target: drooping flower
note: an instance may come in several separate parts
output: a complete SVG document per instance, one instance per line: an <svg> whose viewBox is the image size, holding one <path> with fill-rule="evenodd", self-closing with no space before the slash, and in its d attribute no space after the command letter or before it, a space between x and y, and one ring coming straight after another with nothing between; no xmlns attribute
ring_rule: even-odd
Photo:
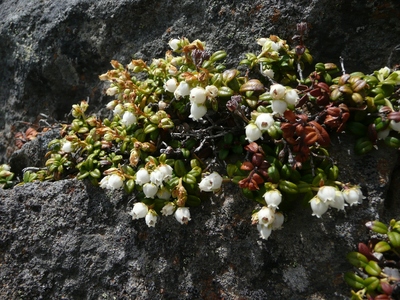
<svg viewBox="0 0 400 300"><path fill-rule="evenodd" d="M174 215L177 221L182 224L186 224L191 220L190 216L190 212L188 207L178 207L176 210Z"/></svg>
<svg viewBox="0 0 400 300"><path fill-rule="evenodd" d="M319 218L327 211L329 207L328 203L321 201L317 195L310 200L310 204L313 212L312 215L317 217Z"/></svg>
<svg viewBox="0 0 400 300"><path fill-rule="evenodd" d="M166 187L162 187L158 189L157 194L156 194L159 199L168 200L171 198L171 193Z"/></svg>
<svg viewBox="0 0 400 300"><path fill-rule="evenodd" d="M113 175L108 175L103 178L99 183L101 188L105 188L107 189L114 190L119 188L122 187L123 183L123 182L122 178L119 175L115 174L111 174Z"/></svg>
<svg viewBox="0 0 400 300"><path fill-rule="evenodd" d="M364 198L365 198L362 193L362 192L358 186L356 186L349 188L345 189L342 191L345 201L351 206L359 204L361 204Z"/></svg>
<svg viewBox="0 0 400 300"><path fill-rule="evenodd" d="M284 215L282 213L278 212L276 212L275 215L274 222L272 224L272 230L276 230L281 229L284 222Z"/></svg>
<svg viewBox="0 0 400 300"><path fill-rule="evenodd" d="M319 188L317 195L320 200L324 202L328 202L333 201L335 200L336 194L337 189L332 186L323 186Z"/></svg>
<svg viewBox="0 0 400 300"><path fill-rule="evenodd" d="M393 120L391 120L389 126L392 130L399 132L400 132L400 122L397 122Z"/></svg>
<svg viewBox="0 0 400 300"><path fill-rule="evenodd" d="M204 88L200 87L194 87L190 92L190 101L193 103L199 104L199 105L204 103L206 100L206 91Z"/></svg>
<svg viewBox="0 0 400 300"><path fill-rule="evenodd" d="M68 141L66 141L65 143L64 141L62 148L60 149L64 152L69 153L73 151L74 149L72 142Z"/></svg>
<svg viewBox="0 0 400 300"><path fill-rule="evenodd" d="M214 172L209 175L203 178L201 182L199 184L199 188L201 191L210 192L215 192L220 190L222 185L223 179L217 172Z"/></svg>
<svg viewBox="0 0 400 300"><path fill-rule="evenodd" d="M145 217L145 221L149 228L150 227L155 227L155 225L157 221L157 215L155 211L154 210L150 209L146 215Z"/></svg>
<svg viewBox="0 0 400 300"><path fill-rule="evenodd" d="M279 84L272 84L270 88L270 94L273 100L283 100L285 95L286 88L283 85Z"/></svg>
<svg viewBox="0 0 400 300"><path fill-rule="evenodd" d="M272 230L273 229L269 226L266 226L262 224L257 224L257 228L260 234L260 237L263 239L267 240L271 234Z"/></svg>
<svg viewBox="0 0 400 300"><path fill-rule="evenodd" d="M136 124L137 120L136 116L131 112L127 111L125 111L122 118L121 123L127 127L131 126L132 124Z"/></svg>
<svg viewBox="0 0 400 300"><path fill-rule="evenodd" d="M248 142L253 142L261 138L262 136L262 132L258 127L258 126L253 123L249 123L246 127L245 130L246 136L246 140L250 141Z"/></svg>
<svg viewBox="0 0 400 300"><path fill-rule="evenodd" d="M294 107L297 103L299 99L299 95L298 95L296 90L294 89L289 89L291 90L286 90L286 92L284 98L288 105L293 105Z"/></svg>
<svg viewBox="0 0 400 300"><path fill-rule="evenodd" d="M337 209L338 210L344 210L347 205L345 202L343 194L341 191L336 190L336 195L333 201L329 201L328 204L329 206Z"/></svg>
<svg viewBox="0 0 400 300"><path fill-rule="evenodd" d="M174 93L178 86L178 83L176 79L174 78L170 78L172 79L167 80L164 85L164 89L168 91L169 92Z"/></svg>
<svg viewBox="0 0 400 300"><path fill-rule="evenodd" d="M258 223L262 225L266 225L266 226L270 225L274 222L275 216L275 209L268 207L265 206L261 208L261 209L258 213Z"/></svg>
<svg viewBox="0 0 400 300"><path fill-rule="evenodd" d="M118 93L118 87L114 86L111 87L106 90L106 94L110 96L113 96Z"/></svg>
<svg viewBox="0 0 400 300"><path fill-rule="evenodd" d="M149 182L150 180L150 176L148 172L145 168L142 168L138 170L136 174L136 178L135 183L138 185L144 185L144 184Z"/></svg>
<svg viewBox="0 0 400 300"><path fill-rule="evenodd" d="M177 100L178 100L183 97L188 96L190 93L190 89L189 84L184 81L181 81L178 86L174 92L174 95Z"/></svg>
<svg viewBox="0 0 400 300"><path fill-rule="evenodd" d="M116 174L111 174L108 181L108 188L111 189L118 189L123 186L123 181L121 177L120 176Z"/></svg>
<svg viewBox="0 0 400 300"><path fill-rule="evenodd" d="M171 39L168 43L168 44L171 48L174 51L178 50L180 46L179 45L180 40L178 39Z"/></svg>
<svg viewBox="0 0 400 300"><path fill-rule="evenodd" d="M195 103L192 103L191 106L190 113L192 113L188 116L191 118L195 121L197 121L201 119L207 112L207 110L206 106L202 105L199 105Z"/></svg>
<svg viewBox="0 0 400 300"><path fill-rule="evenodd" d="M153 197L157 194L158 188L154 183L148 182L150 183L145 183L143 186L143 191L146 197L149 198L155 198Z"/></svg>
<svg viewBox="0 0 400 300"><path fill-rule="evenodd" d="M273 112L278 114L283 115L284 113L287 109L287 105L286 101L282 100L272 100L271 103L271 107L273 111Z"/></svg>
<svg viewBox="0 0 400 300"><path fill-rule="evenodd" d="M271 113L262 113L258 115L255 121L256 126L262 131L265 131L269 129L274 123L274 119Z"/></svg>
<svg viewBox="0 0 400 300"><path fill-rule="evenodd" d="M114 109L113 111L114 115L120 115L124 112L124 108L122 104L117 104Z"/></svg>
<svg viewBox="0 0 400 300"><path fill-rule="evenodd" d="M282 200L282 195L279 190L275 189L273 190L268 191L264 194L264 198L268 207L271 208L278 208L278 207Z"/></svg>
<svg viewBox="0 0 400 300"><path fill-rule="evenodd" d="M162 215L167 216L174 214L174 213L176 209L176 205L172 202L168 202L166 205L165 204L161 210Z"/></svg>
<svg viewBox="0 0 400 300"><path fill-rule="evenodd" d="M131 215L133 220L141 218L143 218L147 215L148 211L148 209L147 205L141 202L136 202L138 203L135 203L132 210L129 214Z"/></svg>

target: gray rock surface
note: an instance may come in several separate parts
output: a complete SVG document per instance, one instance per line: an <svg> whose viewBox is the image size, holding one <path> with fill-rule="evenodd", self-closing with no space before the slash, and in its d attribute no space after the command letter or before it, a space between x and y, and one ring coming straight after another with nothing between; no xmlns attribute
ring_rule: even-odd
<svg viewBox="0 0 400 300"><path fill-rule="evenodd" d="M341 275L350 268L344 256L368 236L363 223L379 217L385 220L399 216L397 154L393 151L382 151L356 158L352 154L352 141L340 136L333 144L334 157L338 160L343 181L360 181L367 198L361 206L347 209L346 213L331 211L321 219L313 218L309 208L300 208L288 214L284 229L273 233L268 241L259 240L257 230L249 223L254 204L239 195L235 187L227 187L221 195L214 196L192 212L192 219L187 226L181 226L172 218L163 218L156 228L148 228L142 221L132 221L128 213L135 199L121 192L110 193L76 180L28 184L11 190L0 190L0 298L5 299L348 299L349 291ZM23 1L0 1L0 106L0 162L12 161L13 171L19 172L23 167L40 166L51 132L15 153L13 134L27 127L20 121L38 124L41 112L48 115L48 121L65 120L72 104L88 98L94 112L102 107L108 99L102 94L104 87L97 76L108 70L111 58L126 63L133 57L147 59L163 56L169 39L179 36L204 40L212 50L227 49L229 56L227 64L234 67L247 51L257 51L256 38L275 34L288 40L294 35L296 22L306 21L310 28L306 43L316 61L339 63L339 55L345 59L346 70L370 72L383 66L400 63L398 46L400 2L394 1L317 0L309 1L199 1L113 0Z"/></svg>

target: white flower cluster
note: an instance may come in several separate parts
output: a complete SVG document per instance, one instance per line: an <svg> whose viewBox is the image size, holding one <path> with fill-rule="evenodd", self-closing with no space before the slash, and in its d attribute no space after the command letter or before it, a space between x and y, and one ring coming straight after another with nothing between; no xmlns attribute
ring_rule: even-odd
<svg viewBox="0 0 400 300"><path fill-rule="evenodd" d="M191 105L189 117L196 121L200 120L203 116L207 113L206 100L215 98L218 94L218 88L213 85L209 85L204 88L200 86L195 87L191 88L188 83L184 81L178 82L175 78L171 78L164 83L164 89L169 92L174 94L174 97L178 100L187 96L189 96L190 104Z"/></svg>
<svg viewBox="0 0 400 300"><path fill-rule="evenodd" d="M330 186L323 186L319 188L317 195L310 200L310 204L313 212L312 215L319 218L327 211L330 206L339 210L344 210L347 205L351 206L361 204L364 198L362 192L358 186L355 186L350 188L346 188L341 191L334 187Z"/></svg>
<svg viewBox="0 0 400 300"><path fill-rule="evenodd" d="M146 168L142 168L137 171L136 175L135 184L142 186L143 193L145 194L146 198L150 198L154 199L155 195L156 196L161 199L168 200L170 199L171 195L170 191L164 187L164 182L172 177L172 171L173 171L172 167L166 164L162 164L158 166L153 170L150 174Z"/></svg>
<svg viewBox="0 0 400 300"><path fill-rule="evenodd" d="M257 222L257 228L259 232L262 239L268 239L271 234L272 230L281 229L284 221L284 217L282 213L276 211L278 207L282 200L282 196L279 190L274 189L274 190L267 191L264 195L265 203L266 201L267 206L262 207L257 213L253 215L253 221Z"/></svg>
<svg viewBox="0 0 400 300"><path fill-rule="evenodd" d="M257 117L254 123L250 122L245 128L246 138L249 142L253 142L263 137L262 136L274 123L274 119L271 113L260 113Z"/></svg>
<svg viewBox="0 0 400 300"><path fill-rule="evenodd" d="M296 89L288 89L284 86L280 84L273 84L270 88L270 94L272 99L271 102L271 107L274 114L278 114L283 115L283 113L287 110L288 106L294 106L297 104L299 97Z"/></svg>

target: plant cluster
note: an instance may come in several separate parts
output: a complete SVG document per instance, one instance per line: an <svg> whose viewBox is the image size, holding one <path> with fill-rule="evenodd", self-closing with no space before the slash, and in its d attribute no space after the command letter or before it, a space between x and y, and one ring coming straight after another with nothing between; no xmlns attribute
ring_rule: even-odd
<svg viewBox="0 0 400 300"><path fill-rule="evenodd" d="M358 300L367 299L380 300L399 299L400 291L400 222L393 219L388 226L377 220L366 223L366 225L375 235L366 243L358 243L358 251L350 252L347 256L348 261L355 267L356 271L345 273L345 281L355 290L352 290L352 300Z"/></svg>
<svg viewBox="0 0 400 300"><path fill-rule="evenodd" d="M396 88L400 82L400 72L386 67L368 75L358 72L348 74L333 63L317 63L308 76L302 75L307 65L311 69L312 57L302 41L307 26L303 23L298 25L298 34L292 39L298 43L293 47L276 35L256 40L261 48L259 53L247 53L237 68L227 69L223 62L227 54L224 50L212 52L200 40L190 41L185 38L171 40L164 58L153 59L150 63L134 58L126 67L116 60L111 61L112 69L98 77L109 84L106 94L114 98L106 105L111 117L103 119L88 113L88 103L84 101L72 107L72 122L63 126L60 138L50 142L46 169L24 176L24 182L36 180L56 180L73 177L89 180L94 184L110 190L122 188L128 193L135 192L138 200L130 213L133 219L144 218L148 226L155 226L159 216L174 215L178 222L185 224L191 219L190 208L200 204L207 192L219 193L224 182L232 182L238 185L245 196L257 203L252 218L262 238L267 239L273 229L280 228L284 220L282 212L300 202L310 205L313 215L320 217L331 207L342 210L347 206L360 204L364 198L359 185L337 181L339 170L328 150L331 134L345 131L356 135L355 151L360 154L370 151L383 139L387 145L399 148L400 114L398 110L398 92Z"/></svg>

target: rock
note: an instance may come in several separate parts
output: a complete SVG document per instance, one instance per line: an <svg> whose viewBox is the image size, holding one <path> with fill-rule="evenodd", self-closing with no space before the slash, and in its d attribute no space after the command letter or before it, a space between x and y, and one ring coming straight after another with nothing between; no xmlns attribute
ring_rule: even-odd
<svg viewBox="0 0 400 300"><path fill-rule="evenodd" d="M348 299L350 288L344 283L342 274L351 269L344 256L367 238L366 221L382 218L384 222L400 215L396 184L399 176L392 177L392 172L398 164L396 151L376 151L356 159L352 151L352 141L341 136L333 143L332 156L339 161L342 181L359 182L367 198L362 205L337 212L332 209L320 219L312 217L309 207L289 211L283 229L273 233L268 241L261 240L250 219L254 204L240 195L236 187L228 186L221 195L214 196L192 212L192 219L187 226L180 225L173 217L161 219L155 228L148 228L143 220L132 221L128 213L136 199L119 191L106 192L85 182L74 180L26 184L10 190L0 190L0 296L5 299L33 298L38 299L248 299ZM0 140L0 162L10 162L18 177L22 168L42 165L48 141L56 137L57 131L44 134L15 152L13 134L26 129L26 121L39 129L44 125L39 121L44 113L48 122L56 124L66 120L72 104L87 98L94 113L102 108L109 99L102 93L105 87L97 78L110 68L109 61L114 58L125 64L133 57L147 59L163 56L169 39L181 36L204 40L212 50L228 50L227 66L235 67L246 52L259 50L254 40L274 34L289 41L296 32L296 23L303 20L310 25L305 43L317 61L338 63L341 55L344 59L346 71L362 71L368 73L387 65L391 67L400 62L400 54L397 43L400 4L393 1L291 1L256 2L247 0L237 3L221 0L204 3L200 1L101 0L18 2L6 0L0 3L0 58L2 69L0 76Z"/></svg>

